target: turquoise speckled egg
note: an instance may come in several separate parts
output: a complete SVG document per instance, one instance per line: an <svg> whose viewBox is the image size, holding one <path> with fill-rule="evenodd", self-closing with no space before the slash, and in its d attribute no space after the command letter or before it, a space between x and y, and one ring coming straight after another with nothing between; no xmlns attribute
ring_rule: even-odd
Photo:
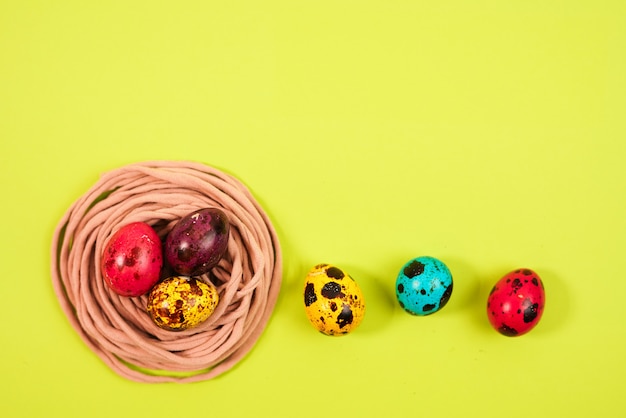
<svg viewBox="0 0 626 418"><path fill-rule="evenodd" d="M445 264L439 260L433 257L424 256L412 259L405 264L400 271L397 277L396 284L396 294L399 304L404 310L413 315L425 316L436 312L443 308L449 300L451 296L453 288L453 281L451 273Z"/></svg>

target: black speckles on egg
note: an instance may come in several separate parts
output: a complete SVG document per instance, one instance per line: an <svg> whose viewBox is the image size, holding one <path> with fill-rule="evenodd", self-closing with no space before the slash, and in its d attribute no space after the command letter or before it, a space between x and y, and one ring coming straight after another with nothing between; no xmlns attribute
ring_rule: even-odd
<svg viewBox="0 0 626 418"><path fill-rule="evenodd" d="M511 286L512 292L517 293L519 290L523 285L523 284L520 279L516 278L515 278L511 284Z"/></svg>
<svg viewBox="0 0 626 418"><path fill-rule="evenodd" d="M513 328L510 327L505 324L503 324L499 327L498 331L502 334L506 336L514 336L518 335L518 331Z"/></svg>
<svg viewBox="0 0 626 418"><path fill-rule="evenodd" d="M304 297L304 302L307 307L317 301L317 297L313 283L307 283L305 288Z"/></svg>
<svg viewBox="0 0 626 418"><path fill-rule="evenodd" d="M345 275L343 271L337 267L331 266L326 271L326 275L331 278L339 280L343 279Z"/></svg>
<svg viewBox="0 0 626 418"><path fill-rule="evenodd" d="M414 260L414 261L404 268L404 275L409 278L412 278L421 274L424 272L424 264L418 261Z"/></svg>
<svg viewBox="0 0 626 418"><path fill-rule="evenodd" d="M398 283L397 289L398 293L402 294L404 291L404 286L401 282L399 285Z"/></svg>
<svg viewBox="0 0 626 418"><path fill-rule="evenodd" d="M425 314L426 313L435 309L436 305L432 304L427 304L423 306L422 310Z"/></svg>
<svg viewBox="0 0 626 418"><path fill-rule="evenodd" d="M538 282L537 278L533 277L533 280L532 278L531 283L535 286L539 286L539 282Z"/></svg>
<svg viewBox="0 0 626 418"><path fill-rule="evenodd" d="M536 319L538 313L538 309L539 305L536 303L532 304L531 304L524 309L523 315L523 319L525 323L530 323Z"/></svg>
<svg viewBox="0 0 626 418"><path fill-rule="evenodd" d="M342 305L342 310L340 314L338 315L337 320L337 324L341 328L345 327L353 322L353 314L351 309L349 305L345 303L343 304Z"/></svg>
<svg viewBox="0 0 626 418"><path fill-rule="evenodd" d="M453 286L452 282L446 289L443 294L440 300L439 305L439 309L443 308L448 302L449 301L452 294Z"/></svg>
<svg viewBox="0 0 626 418"><path fill-rule="evenodd" d="M321 295L328 299L342 298L346 295L342 291L341 285L335 282L331 281L325 284L321 290Z"/></svg>

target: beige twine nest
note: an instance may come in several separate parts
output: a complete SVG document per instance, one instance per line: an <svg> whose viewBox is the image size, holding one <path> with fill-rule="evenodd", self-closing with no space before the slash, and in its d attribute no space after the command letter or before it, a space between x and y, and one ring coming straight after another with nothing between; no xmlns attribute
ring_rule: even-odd
<svg viewBox="0 0 626 418"><path fill-rule="evenodd" d="M282 280L282 256L276 233L268 217L246 187L235 178L207 165L191 162L169 161L155 161L128 165L104 174L94 186L71 206L59 222L53 237L51 271L54 290L65 314L82 339L110 368L123 377L140 382L190 382L210 379L232 368L251 350L265 328L274 308ZM150 223L162 239L180 218L193 211L207 207L218 207L226 213L231 224L230 239L226 253L218 265L200 279L215 284L221 300L212 316L199 326L180 332L166 331L156 326L146 312L147 296L128 298L117 295L108 288L102 279L99 267L101 254L108 237L125 224L138 221Z"/></svg>

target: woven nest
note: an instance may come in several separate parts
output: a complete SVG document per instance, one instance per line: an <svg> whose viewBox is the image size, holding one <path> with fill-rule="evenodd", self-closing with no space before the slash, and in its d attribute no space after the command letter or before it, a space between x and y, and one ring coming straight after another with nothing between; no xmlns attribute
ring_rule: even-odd
<svg viewBox="0 0 626 418"><path fill-rule="evenodd" d="M157 161L128 165L104 174L94 186L71 206L60 221L53 236L51 272L54 290L65 314L82 339L110 368L123 377L140 382L190 382L210 379L232 368L251 350L265 328L276 303L282 276L282 257L276 233L267 215L245 186L235 178L209 166L192 162ZM125 224L138 221L150 224L163 239L179 219L193 211L206 207L217 207L227 213L231 226L228 248L218 265L199 279L213 284L218 289L220 302L212 316L197 327L178 332L163 330L154 324L146 311L147 295L131 298L120 296L110 290L103 280L99 267L101 254L108 238Z"/></svg>

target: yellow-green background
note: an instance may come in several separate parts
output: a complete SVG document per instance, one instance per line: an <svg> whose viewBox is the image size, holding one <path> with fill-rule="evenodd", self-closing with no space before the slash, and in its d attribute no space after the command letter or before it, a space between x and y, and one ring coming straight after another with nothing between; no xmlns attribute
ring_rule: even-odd
<svg viewBox="0 0 626 418"><path fill-rule="evenodd" d="M626 412L626 328L624 251L626 247L626 2L622 1L269 1L0 1L0 169L2 197L0 379L0 413L3 417L226 416L318 417L323 416L623 416ZM284 256L284 284L270 324L252 352L234 370L214 380L190 385L132 383L115 375L85 346L67 322L53 294L49 275L51 235L63 212L105 172L131 162L153 159L189 159L211 164L240 178L264 206L279 232ZM303 311L302 282L308 268L320 262L339 264L359 281L369 306L361 327L347 337L328 338L312 330ZM542 322L529 334L511 340L490 329L484 310L488 291L498 278L516 267L534 268L544 279L548 302ZM449 265L456 283L450 303L439 313L425 318L408 316L395 302L394 279L405 260L431 254Z"/></svg>

